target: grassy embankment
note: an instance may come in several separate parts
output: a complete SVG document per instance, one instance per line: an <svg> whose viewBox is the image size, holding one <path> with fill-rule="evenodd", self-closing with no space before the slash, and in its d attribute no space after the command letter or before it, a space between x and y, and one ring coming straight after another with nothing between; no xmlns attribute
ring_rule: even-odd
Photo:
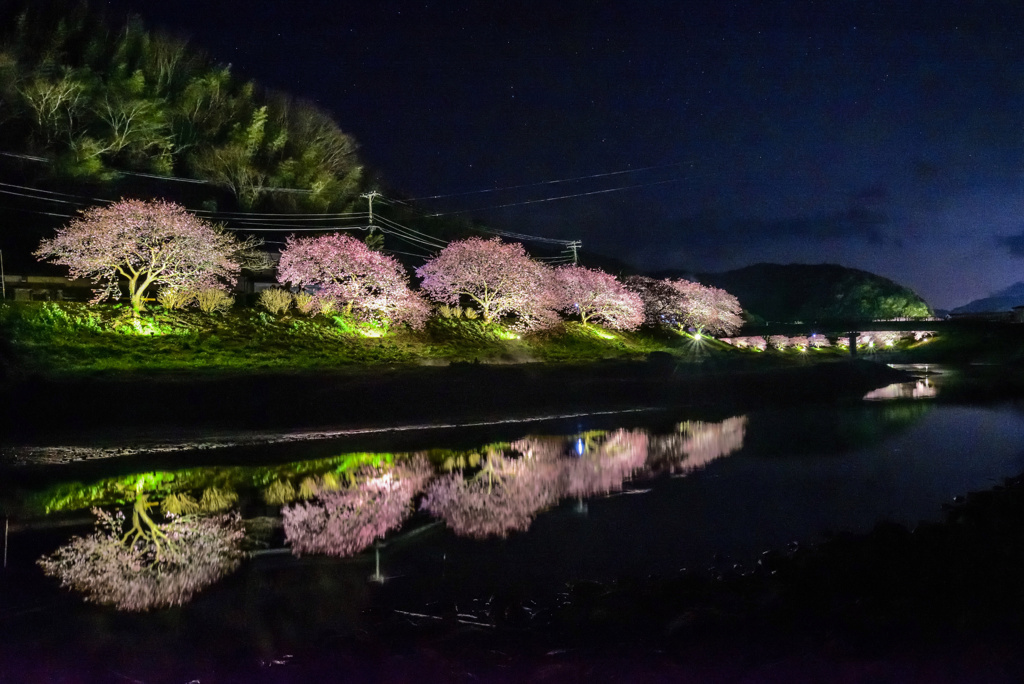
<svg viewBox="0 0 1024 684"><path fill-rule="evenodd" d="M1000 323L966 323L945 329L940 333L922 343L902 349L895 356L894 361L913 363L973 364L1006 364L1015 365L1024 364L1024 325Z"/></svg>
<svg viewBox="0 0 1024 684"><path fill-rule="evenodd" d="M513 363L526 362L583 363L608 359L642 359L652 352L668 352L681 363L769 356L779 362L844 356L840 350L769 352L740 351L709 338L697 340L687 334L663 331L618 332L568 321L554 330L522 335L477 320L433 318L424 330L379 330L339 317L290 315L276 316L255 308L236 308L225 314L173 311L152 307L136 322L125 307L95 306L71 303L19 303L0 306L0 358L7 357L8 372L53 375L135 372L180 372L297 371L389 365L441 365L452 362Z"/></svg>

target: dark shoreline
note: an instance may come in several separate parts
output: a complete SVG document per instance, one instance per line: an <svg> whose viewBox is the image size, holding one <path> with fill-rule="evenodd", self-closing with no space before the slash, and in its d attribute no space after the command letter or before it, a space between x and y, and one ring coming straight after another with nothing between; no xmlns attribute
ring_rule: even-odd
<svg viewBox="0 0 1024 684"><path fill-rule="evenodd" d="M333 430L455 423L648 408L728 407L743 410L774 404L858 399L869 390L906 379L906 374L871 361L844 361L785 366L677 364L670 358L655 356L646 362L600 362L583 365L535 364L510 365L456 364L445 367L412 367L316 373L228 375L185 374L72 378L20 378L0 386L10 402L0 417L0 445L57 444L70 440L96 440L115 432L125 439L186 439L206 433L300 430Z"/></svg>

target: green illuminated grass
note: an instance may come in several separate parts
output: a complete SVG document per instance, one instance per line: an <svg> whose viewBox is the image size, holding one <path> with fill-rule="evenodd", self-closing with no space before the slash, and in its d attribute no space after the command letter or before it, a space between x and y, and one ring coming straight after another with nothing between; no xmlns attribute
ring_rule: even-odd
<svg viewBox="0 0 1024 684"><path fill-rule="evenodd" d="M420 332L402 328L380 330L341 316L272 315L262 310L237 307L227 314L206 314L196 311L166 311L155 304L135 321L126 307L33 302L0 305L0 357L13 372L54 375L137 372L218 372L291 371L458 362L511 363L532 362L583 363L607 359L643 359L652 351L670 352L682 362L706 362L714 358L752 356L754 352L737 350L710 338L695 340L688 335L665 331L619 332L573 322L540 333L519 335L501 327L474 320L434 317Z"/></svg>

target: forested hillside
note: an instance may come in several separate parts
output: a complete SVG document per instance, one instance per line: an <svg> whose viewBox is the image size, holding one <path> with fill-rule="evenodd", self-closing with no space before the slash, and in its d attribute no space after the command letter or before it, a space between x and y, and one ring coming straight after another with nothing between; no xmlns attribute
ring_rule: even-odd
<svg viewBox="0 0 1024 684"><path fill-rule="evenodd" d="M738 298L749 317L770 321L804 321L855 318L881 319L931 316L931 310L925 301L911 290L890 280L868 272L832 264L805 265L755 264L750 266L718 274L704 274L699 277L701 282L725 289Z"/></svg>
<svg viewBox="0 0 1024 684"><path fill-rule="evenodd" d="M31 2L0 16L0 151L43 158L49 176L85 182L108 182L124 171L202 180L213 183L232 194L239 207L287 211L342 211L357 199L364 173L356 152L356 144L327 113L311 103L267 91L233 76L229 66L215 63L201 51L176 38L147 31L138 18L114 27L83 3Z"/></svg>

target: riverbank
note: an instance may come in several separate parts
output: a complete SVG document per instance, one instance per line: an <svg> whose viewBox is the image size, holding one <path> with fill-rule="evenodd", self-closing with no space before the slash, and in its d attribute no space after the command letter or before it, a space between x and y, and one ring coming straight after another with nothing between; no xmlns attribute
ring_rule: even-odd
<svg viewBox="0 0 1024 684"><path fill-rule="evenodd" d="M446 367L393 367L312 373L182 374L123 374L67 378L32 377L9 380L1 387L9 401L0 418L0 427L6 444L40 444L104 440L104 436L184 439L209 433L391 427L532 418L575 412L726 405L737 411L781 402L798 403L847 398L858 401L869 390L905 379L905 375L884 365L863 360L800 364L744 358L690 364L678 363L669 354L652 354L645 362L609 361L586 364L531 364L515 365L453 364Z"/></svg>

